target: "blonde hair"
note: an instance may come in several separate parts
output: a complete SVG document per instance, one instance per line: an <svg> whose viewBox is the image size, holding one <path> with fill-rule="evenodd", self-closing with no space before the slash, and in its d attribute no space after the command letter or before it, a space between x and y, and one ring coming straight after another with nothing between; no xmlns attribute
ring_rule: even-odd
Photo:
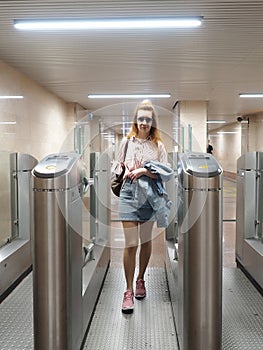
<svg viewBox="0 0 263 350"><path fill-rule="evenodd" d="M149 135L152 141L158 145L158 141L162 141L158 128L157 123L157 114L155 109L150 100L143 100L142 102L138 104L135 110L133 118L132 123L131 129L126 138L130 138L134 136L138 136L138 132L139 132L137 124L137 115L139 110L150 111L152 112L152 124Z"/></svg>

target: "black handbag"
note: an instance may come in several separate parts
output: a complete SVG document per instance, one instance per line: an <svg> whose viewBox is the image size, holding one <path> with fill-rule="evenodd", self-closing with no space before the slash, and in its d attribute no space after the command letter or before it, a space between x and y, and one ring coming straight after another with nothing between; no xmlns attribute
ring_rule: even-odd
<svg viewBox="0 0 263 350"><path fill-rule="evenodd" d="M125 169L124 161L125 161L127 150L129 140L128 139L125 145L124 154L124 158L122 163L121 164L122 170L120 174L115 174L115 176L111 183L111 189L114 194L119 197L120 196L120 192L123 184Z"/></svg>

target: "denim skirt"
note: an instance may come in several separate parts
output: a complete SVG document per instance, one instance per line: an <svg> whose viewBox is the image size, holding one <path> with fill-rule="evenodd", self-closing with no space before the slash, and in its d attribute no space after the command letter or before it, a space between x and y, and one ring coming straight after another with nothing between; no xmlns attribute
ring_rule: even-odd
<svg viewBox="0 0 263 350"><path fill-rule="evenodd" d="M146 197L142 199L142 196L138 194L138 186L136 181L132 182L129 178L127 178L121 190L119 200L119 220L124 221L138 221L142 222L149 221L155 221L155 217L154 212L148 201Z"/></svg>

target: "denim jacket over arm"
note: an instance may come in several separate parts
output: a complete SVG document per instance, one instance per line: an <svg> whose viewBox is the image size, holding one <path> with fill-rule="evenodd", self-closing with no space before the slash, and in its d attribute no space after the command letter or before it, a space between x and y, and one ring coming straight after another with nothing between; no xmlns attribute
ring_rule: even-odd
<svg viewBox="0 0 263 350"><path fill-rule="evenodd" d="M144 163L144 167L152 173L157 175L157 179L154 179L147 176L142 176L137 179L137 195L138 205L143 204L145 201L147 199L155 213L157 223L157 227L167 227L169 223L169 218L170 210L172 203L167 194L163 186L163 182L169 181L174 175L174 171L168 166L164 164L157 161L148 161Z"/></svg>

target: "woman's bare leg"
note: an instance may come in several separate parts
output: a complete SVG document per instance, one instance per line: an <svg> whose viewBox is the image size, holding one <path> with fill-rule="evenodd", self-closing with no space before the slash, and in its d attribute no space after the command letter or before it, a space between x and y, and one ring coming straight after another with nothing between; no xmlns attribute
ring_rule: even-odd
<svg viewBox="0 0 263 350"><path fill-rule="evenodd" d="M152 251L152 234L153 222L149 221L140 224L140 237L141 243L139 261L139 274L138 272L137 280L139 279L143 279L144 281L144 275L150 259Z"/></svg>
<svg viewBox="0 0 263 350"><path fill-rule="evenodd" d="M123 257L124 270L125 274L126 282L127 287L126 285L127 290L133 290L133 282L135 270L136 262L136 255L138 244L138 222L124 221L121 223L123 224L125 239L125 245Z"/></svg>

